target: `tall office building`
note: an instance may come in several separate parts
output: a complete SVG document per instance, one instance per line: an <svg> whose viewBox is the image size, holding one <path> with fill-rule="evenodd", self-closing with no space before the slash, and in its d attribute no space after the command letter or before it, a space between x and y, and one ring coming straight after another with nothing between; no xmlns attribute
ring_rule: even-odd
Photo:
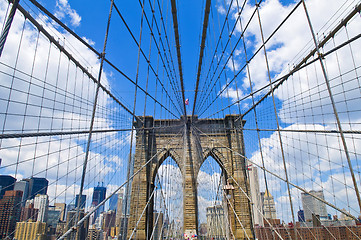
<svg viewBox="0 0 361 240"><path fill-rule="evenodd" d="M115 211L117 208L117 204L120 192L119 194L115 194L111 197L110 197L108 201L109 201L109 210L111 210Z"/></svg>
<svg viewBox="0 0 361 240"><path fill-rule="evenodd" d="M119 235L121 226L121 221L123 214L123 192L121 191L118 195L117 203L116 214L116 223L115 223L117 235Z"/></svg>
<svg viewBox="0 0 361 240"><path fill-rule="evenodd" d="M263 207L264 217L268 219L275 219L277 218L276 213L276 211L274 199L272 195L266 190L266 192L262 193L261 194L261 199L263 202Z"/></svg>
<svg viewBox="0 0 361 240"><path fill-rule="evenodd" d="M16 224L20 219L21 208L20 205L21 205L22 193L21 191L17 191L11 190L13 191L6 191L3 197L4 198L0 200L0 239L5 239L8 235L10 239L13 237L16 225Z"/></svg>
<svg viewBox="0 0 361 240"><path fill-rule="evenodd" d="M60 220L61 212L62 211L58 209L57 210L55 206L48 206L47 221L47 225L52 227L55 228Z"/></svg>
<svg viewBox="0 0 361 240"><path fill-rule="evenodd" d="M101 229L102 229L106 236L110 236L111 230L111 228L115 226L115 219L116 215L115 211L111 210L110 211L104 212L103 215L103 220Z"/></svg>
<svg viewBox="0 0 361 240"><path fill-rule="evenodd" d="M47 222L48 211L48 207L49 203L48 196L46 195L37 194L34 199L34 208L38 209L38 216L37 221L43 222Z"/></svg>
<svg viewBox="0 0 361 240"><path fill-rule="evenodd" d="M56 210L57 210L61 211L60 220L60 221L64 221L65 217L66 204L64 203L55 203L54 205Z"/></svg>
<svg viewBox="0 0 361 240"><path fill-rule="evenodd" d="M16 181L17 180L13 177L9 175L0 175L0 200L3 197L6 191L14 190L14 185Z"/></svg>
<svg viewBox="0 0 361 240"><path fill-rule="evenodd" d="M42 178L32 177L31 178L25 179L23 179L23 181L27 181L29 184L29 199L33 199L37 194L46 195L47 193L48 184L48 180L46 178Z"/></svg>
<svg viewBox="0 0 361 240"><path fill-rule="evenodd" d="M90 229L89 227L87 238L87 240L100 240L101 238L101 230L96 229L95 227L91 227Z"/></svg>
<svg viewBox="0 0 361 240"><path fill-rule="evenodd" d="M311 221L312 219L312 214L317 215L318 215L321 220L323 219L327 219L328 217L326 206L324 203L318 200L310 195L306 193L301 193L301 197L304 213L304 217L306 221ZM311 189L310 194L314 195L321 199L324 199L324 196L323 191L316 191L312 190Z"/></svg>
<svg viewBox="0 0 361 240"><path fill-rule="evenodd" d="M38 212L39 210L35 208L33 203L29 203L28 205L22 208L21 212L20 221L25 222L29 220L31 220L35 222L37 220Z"/></svg>
<svg viewBox="0 0 361 240"><path fill-rule="evenodd" d="M72 204L68 204L67 207L67 212L72 211L76 209L75 203L70 203Z"/></svg>
<svg viewBox="0 0 361 240"><path fill-rule="evenodd" d="M23 192L22 199L22 205L24 208L25 204L25 203L29 196L29 183L28 181L20 180L22 181L15 182L14 189L15 190L21 191Z"/></svg>
<svg viewBox="0 0 361 240"><path fill-rule="evenodd" d="M27 222L17 222L16 226L15 237L16 240L29 240L27 239L35 240L39 240L46 239L46 223L40 222L32 222L31 220Z"/></svg>
<svg viewBox="0 0 361 240"><path fill-rule="evenodd" d="M257 167L251 166L248 169L249 176L250 188L251 198L253 203L252 208L252 212L254 224L256 224L260 226L263 226L263 219L262 215L263 211L263 205L261 201L261 197L260 193L259 184L258 170Z"/></svg>
<svg viewBox="0 0 361 240"><path fill-rule="evenodd" d="M297 214L298 216L298 221L301 222L305 222L304 211L300 209Z"/></svg>
<svg viewBox="0 0 361 240"><path fill-rule="evenodd" d="M206 211L207 229L207 234L208 238L223 239L227 238L226 237L225 220L224 211L223 207L220 205L215 205L217 206L207 207Z"/></svg>
<svg viewBox="0 0 361 240"><path fill-rule="evenodd" d="M86 201L86 197L87 197L86 195L82 195L80 199L80 209L85 209ZM78 206L79 198L79 194L76 195L75 204L75 208L79 207Z"/></svg>
<svg viewBox="0 0 361 240"><path fill-rule="evenodd" d="M86 237L88 233L89 222L86 219L81 226L77 228L78 230L68 235L67 239L70 240L74 239L77 240L84 240ZM63 231L65 232L71 228L71 227L77 223L76 215L77 211L68 211L67 215L66 224L66 229ZM84 213L84 209L81 209L79 213L79 219L83 218L85 214Z"/></svg>
<svg viewBox="0 0 361 240"><path fill-rule="evenodd" d="M105 198L106 196L106 187L102 186L101 185L100 187L98 182L98 186L94 188L92 200L92 204L90 204L94 207L101 203ZM104 212L104 205L100 207L99 207L95 213L94 218L95 221L98 216L99 216L101 212Z"/></svg>

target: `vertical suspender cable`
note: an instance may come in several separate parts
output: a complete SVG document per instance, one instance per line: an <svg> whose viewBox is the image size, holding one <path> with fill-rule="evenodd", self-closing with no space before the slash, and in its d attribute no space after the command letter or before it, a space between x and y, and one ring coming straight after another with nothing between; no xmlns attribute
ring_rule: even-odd
<svg viewBox="0 0 361 240"><path fill-rule="evenodd" d="M171 0L171 4L173 20L173 24L175 37L177 53L178 62L179 74L181 86L182 96L183 106L184 112L184 116L186 116L186 110L185 99L184 88L183 75L182 68L181 55L180 48L179 33L178 28L177 13L177 9L175 0Z"/></svg>
<svg viewBox="0 0 361 240"><path fill-rule="evenodd" d="M79 192L78 200L78 204L76 207L76 218L78 222L80 219L80 215L79 213L80 209L81 197L83 193L84 184L86 172L86 169L89 156L89 152L92 134L94 123L95 116L98 97L100 87L100 83L102 72L106 48L109 29L113 6L113 0L111 0L111 4L108 17L107 25L104 42L103 51L101 55L101 60L100 65L97 82L97 86L95 96L92 113L92 116L90 125L85 155L81 180L81 184ZM77 234L78 236L79 232L78 230Z"/></svg>
<svg viewBox="0 0 361 240"><path fill-rule="evenodd" d="M290 204L290 208L292 216L293 223L295 223L295 216L294 212L292 199L290 186L288 177L287 164L286 165L284 150L283 145L278 118L277 110L275 100L272 82L270 72L267 54L265 42L264 38L262 25L259 10L260 4L255 1L256 5L256 8L257 14L260 30L261 38L262 40L264 53L266 64L268 76L268 80L269 80L273 105L276 123L277 125L278 138L279 140L282 158L285 175L286 182L287 184L288 196ZM297 240L297 228L295 228L294 235L295 239Z"/></svg>
<svg viewBox="0 0 361 240"><path fill-rule="evenodd" d="M195 109L198 92L198 90L200 78L202 66L203 57L207 32L209 16L211 3L211 0L207 0L206 2L204 19L203 24L202 36L200 49L198 66L197 75L196 85L195 89L194 102L193 104L192 117L195 113Z"/></svg>
<svg viewBox="0 0 361 240"><path fill-rule="evenodd" d="M358 203L360 211L361 213L361 200L357 183L354 173L351 161L349 154L347 145L346 141L341 124L331 89L331 88L322 57L322 55L318 46L317 41L315 34L309 15L306 5L304 0L302 0L306 16L308 23L312 36L315 46L319 61L320 61L321 66L326 85L329 96L332 106L333 110L336 120L338 128L343 145L348 164L353 183L355 190L356 196Z"/></svg>

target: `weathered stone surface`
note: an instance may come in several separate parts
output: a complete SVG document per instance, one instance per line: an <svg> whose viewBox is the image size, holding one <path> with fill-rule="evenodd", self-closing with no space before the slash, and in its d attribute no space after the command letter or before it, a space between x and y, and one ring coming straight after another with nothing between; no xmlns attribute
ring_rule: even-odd
<svg viewBox="0 0 361 240"><path fill-rule="evenodd" d="M227 207L229 227L229 233L237 239L254 239L249 201L242 190L249 195L249 185L246 173L246 164L244 158L244 147L242 129L245 122L239 119L239 115L228 115L223 119L197 119L197 117L183 117L178 120L155 120L149 116L143 118L144 124L140 122L134 123L136 130L136 144L134 166L134 173L149 161L156 153L160 152L133 180L131 193L130 212L128 227L128 240L135 228L137 229L131 239L148 239L152 233L153 215L153 199L149 200L154 187L154 179L159 167L168 156L172 157L179 167L182 174L184 184L183 193L183 214L184 218L183 231L197 231L198 224L197 213L197 177L200 167L207 157L212 156L220 165L225 172L228 183L234 186L234 190L227 190L231 196L230 201L233 207ZM234 213L236 212L238 220Z"/></svg>

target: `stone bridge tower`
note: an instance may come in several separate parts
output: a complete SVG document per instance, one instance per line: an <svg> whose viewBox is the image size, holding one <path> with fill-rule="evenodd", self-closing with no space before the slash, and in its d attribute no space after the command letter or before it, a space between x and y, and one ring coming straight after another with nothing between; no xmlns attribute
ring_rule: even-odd
<svg viewBox="0 0 361 240"><path fill-rule="evenodd" d="M245 122L239 118L239 115L228 115L223 119L199 119L195 116L172 120L155 120L149 116L142 118L143 122L135 122L136 134L136 147L134 161L134 172L138 171L144 165L155 155L149 164L147 164L133 180L132 185L130 207L130 216L128 224L128 240L136 226L136 230L131 239L149 239L151 235L153 226L153 199L151 195L154 189L155 176L162 162L168 157L172 157L179 167L183 178L183 232L197 233L198 223L197 190L197 177L200 167L207 157L212 156L220 165L227 181L227 186L234 190L225 190L230 197L231 208L227 203L229 226L226 226L236 239L254 239L252 225L250 202L242 190L249 196L249 183L247 179L245 159L239 155L244 155L244 148L242 128ZM235 211L239 219L234 215ZM240 189L235 182L239 183ZM229 239L234 239L231 235ZM141 213L146 209L143 215Z"/></svg>

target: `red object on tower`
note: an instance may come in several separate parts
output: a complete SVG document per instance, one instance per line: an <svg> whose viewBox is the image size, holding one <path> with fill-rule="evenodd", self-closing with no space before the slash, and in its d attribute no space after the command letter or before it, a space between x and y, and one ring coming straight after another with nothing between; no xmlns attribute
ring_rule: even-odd
<svg viewBox="0 0 361 240"><path fill-rule="evenodd" d="M185 101L185 105L189 105L189 99L186 99Z"/></svg>

